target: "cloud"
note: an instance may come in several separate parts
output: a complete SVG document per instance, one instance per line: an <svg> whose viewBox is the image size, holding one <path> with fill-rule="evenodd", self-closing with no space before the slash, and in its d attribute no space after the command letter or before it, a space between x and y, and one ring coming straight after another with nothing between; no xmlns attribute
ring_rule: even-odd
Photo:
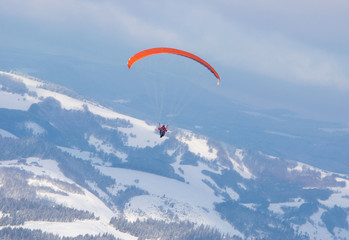
<svg viewBox="0 0 349 240"><path fill-rule="evenodd" d="M205 59L211 59L210 62L220 62L222 66L230 68L237 68L274 79L282 80L299 84L327 86L342 89L349 91L349 71L347 67L349 62L348 52L335 51L327 45L336 41L335 37L349 40L349 34L344 25L348 17L345 10L348 5L343 1L339 0L337 5L307 1L307 3L296 3L289 1L281 3L271 0L262 3L253 0L247 1L229 1L223 0L215 2L205 1L136 1L128 2L76 0L36 0L28 1L15 0L0 2L0 14L15 18L28 20L44 27L61 29L61 31L74 31L82 34L101 35L101 43L104 38L122 40L125 47L140 49L159 45L177 47L197 53ZM324 29L332 33L333 38L324 33ZM339 28L335 29L336 20L341 20L338 24ZM323 25L322 29L313 19Z"/></svg>
<svg viewBox="0 0 349 240"><path fill-rule="evenodd" d="M303 84L327 86L333 86L337 88L349 90L349 81L347 69L348 57L337 56L330 52L310 46L292 39L288 39L282 36L268 33L260 32L246 31L246 28L242 29L236 28L229 32L229 38L217 40L230 51L224 51L224 48L216 48L217 52L222 56L221 61L231 66L269 77L275 79L283 80L299 84Z"/></svg>
<svg viewBox="0 0 349 240"><path fill-rule="evenodd" d="M238 19L231 17L231 13L223 13L224 9L207 5L196 8L194 15L189 14L195 6L189 6L189 10L181 12L181 25L190 21L191 31L181 35L182 41L187 49L194 49L198 52L203 53L229 67L243 69L250 72L271 78L301 84L320 86L330 86L339 89L349 90L349 74L348 70L349 56L345 52L339 55L330 48L315 46L309 42L292 35L285 29L281 31L268 29L260 29L258 22L259 13L255 14L255 19L243 22ZM270 8L275 10L267 10L270 12L283 10L288 16L297 10L293 4L291 10L281 9L279 5L274 6L271 4ZM286 21L284 19L280 17L281 21ZM284 13L278 12L279 16ZM323 11L327 6L323 6ZM309 11L311 6L308 6Z"/></svg>
<svg viewBox="0 0 349 240"><path fill-rule="evenodd" d="M160 27L152 23L148 23L144 18L147 15L139 16L129 13L129 8L124 7L116 2L110 1L71 0L34 0L30 1L17 0L0 2L0 14L39 25L43 28L57 28L58 30L75 31L85 34L92 34L95 32L114 38L116 37L123 38L129 43L139 44L141 42L155 42L162 43L178 41L178 39L175 32L170 31L164 27Z"/></svg>

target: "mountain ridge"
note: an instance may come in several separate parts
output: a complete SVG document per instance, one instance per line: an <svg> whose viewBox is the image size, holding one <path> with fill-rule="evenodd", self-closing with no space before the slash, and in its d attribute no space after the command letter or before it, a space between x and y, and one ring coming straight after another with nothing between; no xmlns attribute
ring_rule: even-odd
<svg viewBox="0 0 349 240"><path fill-rule="evenodd" d="M0 121L1 161L0 169L17 168L34 173L35 177L21 179L30 186L38 187L33 195L75 209L79 206L66 204L76 196L57 183L42 180L42 176L51 178L57 173L61 172L57 179L84 189L79 203L84 201L83 195L98 202L104 211L109 213L105 216L97 215L98 211L92 212L100 220L95 220L94 225L101 224L110 230L106 232L122 239L141 239L141 234L148 234L147 237L152 238L148 233L122 233L113 226L124 230L128 223L115 220L124 218L130 223L142 220L146 222L154 219L160 227L162 221L167 224L186 221L194 226L210 226L205 231L218 239L226 237L248 239L275 239L282 236L286 239L348 239L348 216L349 176L326 171L298 162L270 156L257 151L247 151L174 126L172 132L161 139L155 131L156 126L135 118L118 113L95 102L74 98L72 93L65 94L68 90L51 84L48 90L44 82L13 73L0 72L0 82L1 86L0 99L6 100L0 106L1 116ZM29 221L24 221L24 228L48 231L44 224L37 228ZM63 236L73 237L79 235L66 233L58 232ZM228 235L215 235L211 228ZM97 235L107 231L87 232ZM90 212L88 207L79 210ZM154 226L150 221L146 227ZM334 216L340 216L337 222ZM194 235L201 235L194 231ZM69 224L78 224L74 221Z"/></svg>

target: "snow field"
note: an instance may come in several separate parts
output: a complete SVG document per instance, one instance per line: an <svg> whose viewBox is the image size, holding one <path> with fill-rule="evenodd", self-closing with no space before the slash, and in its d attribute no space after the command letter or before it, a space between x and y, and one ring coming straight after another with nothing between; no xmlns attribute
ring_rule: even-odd
<svg viewBox="0 0 349 240"><path fill-rule="evenodd" d="M90 145L95 147L97 151L102 152L109 154L113 154L114 155L122 160L122 162L127 162L127 159L128 155L122 152L115 150L113 146L110 144L91 135L88 139L89 146Z"/></svg>
<svg viewBox="0 0 349 240"><path fill-rule="evenodd" d="M225 190L228 195L229 195L232 200L237 201L239 198L240 197L238 193L233 190L232 188L226 187Z"/></svg>
<svg viewBox="0 0 349 240"><path fill-rule="evenodd" d="M258 206L258 204L252 203L241 203L239 204L254 211L256 211L256 210Z"/></svg>
<svg viewBox="0 0 349 240"><path fill-rule="evenodd" d="M181 142L186 144L188 147L189 151L205 159L210 160L214 160L218 158L217 153L218 153L217 149L213 148L208 145L208 140L205 138L199 138L197 137L193 134L188 131L183 131L183 134L179 135L176 136L176 139Z"/></svg>
<svg viewBox="0 0 349 240"><path fill-rule="evenodd" d="M213 190L199 179L194 180L194 176L188 180L189 184L173 179L134 170L97 166L102 173L115 179L118 184L125 185L133 185L148 192L150 194L133 197L126 209L127 217L134 221L138 218L143 219L145 216L163 220L165 212L171 211L178 216L179 220L189 220L199 224L205 224L225 232L241 236L243 235L226 222L221 219L218 213L214 211L214 202L220 202L221 198L214 195ZM184 169L186 176L197 173L192 170L196 167L188 166L193 168ZM174 206L183 211L174 210Z"/></svg>
<svg viewBox="0 0 349 240"><path fill-rule="evenodd" d="M40 101L39 100L33 97L26 94L22 95L8 92L0 91L0 108L4 108L16 110L20 110L27 111L33 103L37 103Z"/></svg>
<svg viewBox="0 0 349 240"><path fill-rule="evenodd" d="M159 136L157 132L157 127L154 125L149 125L142 121L132 119L134 120L130 121L132 123L132 127L119 127L117 128L106 125L102 125L103 128L108 129L114 131L118 131L124 134L126 138L124 140L124 145L132 147L142 148L149 147L153 147L157 145L161 144L166 140L169 138L166 136L162 138L159 138Z"/></svg>
<svg viewBox="0 0 349 240"><path fill-rule="evenodd" d="M320 178L322 179L333 174L333 173L319 169L315 167L299 162L296 163L298 164L294 167L292 168L287 168L288 173L289 172L296 171L300 172L307 171L314 171L320 173Z"/></svg>
<svg viewBox="0 0 349 240"><path fill-rule="evenodd" d="M59 223L55 222L35 221L29 221L24 223L23 226L15 226L31 229L40 229L47 232L58 234L61 236L77 236L80 234L97 234L110 233L117 237L124 239L138 239L130 235L122 233L109 225L110 219L115 216L117 213L108 208L100 199L90 192L82 187L78 186L83 193L79 193L69 192L56 184L54 180L59 180L67 183L74 184L74 182L65 176L60 170L56 161L52 160L44 160L37 158L26 158L26 164L19 164L17 160L4 161L0 162L0 167L16 167L31 172L36 176L45 176L45 178L41 179L35 177L28 179L28 184L32 186L41 187L47 187L53 190L65 192L68 196L40 190L37 191L37 196L48 199L52 201L67 207L85 211L92 212L100 220L90 220ZM95 183L89 183L94 189L96 189ZM101 193L101 189L97 189L97 193Z"/></svg>
<svg viewBox="0 0 349 240"><path fill-rule="evenodd" d="M156 132L157 128L155 125L151 126L146 124L145 122L139 121L133 121L131 122L133 126L130 128L125 128L119 127L118 130L119 131L126 135L127 137L124 143L127 146L141 148L150 147L154 147L160 144L161 144L168 139L167 135L162 138L160 138L158 134Z"/></svg>
<svg viewBox="0 0 349 240"><path fill-rule="evenodd" d="M326 211L322 208L318 208L320 209L310 217L309 221L308 221L304 224L300 226L296 225L294 225L295 230L301 233L307 233L311 240L312 239L325 240L329 239L333 239L332 233L328 232L328 231L325 225L321 219L321 215Z"/></svg>
<svg viewBox="0 0 349 240"><path fill-rule="evenodd" d="M35 135L35 136L44 134L46 131L46 130L36 123L34 122L28 121L24 123L26 128L30 131L31 131L32 134Z"/></svg>
<svg viewBox="0 0 349 240"><path fill-rule="evenodd" d="M95 165L103 165L103 162L101 158L95 157L93 153L85 151L80 151L82 150L77 149L62 147L59 146L58 148L62 150L63 152L67 152L68 153L72 156L86 161L90 161Z"/></svg>
<svg viewBox="0 0 349 240"><path fill-rule="evenodd" d="M299 208L303 203L305 203L304 199L298 198L294 199L292 199L294 200L289 202L275 203L270 203L269 208L268 206L269 211L271 211L277 214L284 214L284 210L283 212L282 207L295 207Z"/></svg>
<svg viewBox="0 0 349 240"><path fill-rule="evenodd" d="M160 144L165 141L167 137L160 139L158 135L155 133L156 127L155 125L149 125L144 121L115 112L98 104L91 102L78 100L63 94L41 88L40 87L43 83L29 77L21 76L13 73L9 73L0 71L0 74L7 76L24 83L30 91L36 92L38 97L31 99L29 95L28 97L31 101L27 99L26 101L20 104L13 100L20 97L20 95L16 96L16 95L4 92L1 92L0 97L5 101L0 101L0 108L2 102L6 103L6 108L9 108L8 102L17 104L13 106L13 109L28 110L31 104L40 102L41 98L53 97L60 102L62 108L68 110L79 110L83 112L85 105L91 113L107 119L120 119L128 121L133 125L129 128L119 128L117 129L128 137L124 145L142 148L149 147L153 147Z"/></svg>
<svg viewBox="0 0 349 240"><path fill-rule="evenodd" d="M244 155L243 154L243 150L237 148L233 157L229 156L229 153L226 154L230 157L228 157L231 162L233 166L233 169L243 177L243 178L248 179L254 179L256 178L249 170L245 165L243 162Z"/></svg>
<svg viewBox="0 0 349 240"><path fill-rule="evenodd" d="M108 221L115 215L101 200L91 193L85 189L79 186L79 188L85 193L83 194L67 192L65 189L62 189L51 181L44 179L28 179L28 184L35 186L45 186L50 188L54 190L66 192L69 196L47 192L38 192L38 195L49 199L53 201L68 207L86 211L93 212L95 216ZM37 158L27 158L27 165L22 164L18 164L17 160L8 161L2 162L0 166L12 167L16 167L33 173L37 176L45 176L49 178L55 180L55 179L72 184L76 184L72 180L64 176L64 175L60 170L56 161L52 160L44 160Z"/></svg>
<svg viewBox="0 0 349 240"><path fill-rule="evenodd" d="M337 235L338 239L348 239L349 237L349 230L344 229L336 227L333 230L333 231L336 237ZM347 218L347 222L349 222L349 215Z"/></svg>
<svg viewBox="0 0 349 240"><path fill-rule="evenodd" d="M0 136L10 138L17 139L18 137L7 131L2 129L0 129Z"/></svg>
<svg viewBox="0 0 349 240"><path fill-rule="evenodd" d="M338 182L344 182L346 186L342 187L335 187L327 188L334 191L334 193L326 200L319 200L320 203L328 207L332 208L337 205L338 206L342 208L349 208L349 180L342 178L337 177L336 180Z"/></svg>

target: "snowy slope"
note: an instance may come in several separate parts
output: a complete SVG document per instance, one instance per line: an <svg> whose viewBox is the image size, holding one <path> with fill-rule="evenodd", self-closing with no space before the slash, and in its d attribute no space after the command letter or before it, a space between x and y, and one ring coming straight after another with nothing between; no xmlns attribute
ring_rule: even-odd
<svg viewBox="0 0 349 240"><path fill-rule="evenodd" d="M0 127L0 137L16 140L20 138L13 131L25 131L28 136L55 144L61 152L89 164L103 176L111 178L115 183L102 188L97 179L84 179L84 188L65 175L55 159L30 158L1 161L0 168L13 167L33 173L34 177L28 178L28 185L38 187L37 196L71 208L91 212L100 219L63 222L28 221L19 226L30 229L39 229L64 236L76 236L83 233L87 233L95 235L106 232L123 239L137 239L130 234L120 232L110 225L110 218L122 215L129 221L156 219L168 222L189 221L198 225L203 224L217 229L221 232L244 238L255 238L265 236L263 231L274 231L274 222L286 222L295 232L313 239L349 239L349 227L343 227L349 220L349 176L326 171L298 162L281 159L258 152L253 153L224 144L186 130L174 128L171 133L160 139L156 131L156 125L132 117L117 113L94 102L76 98L59 91L49 90L42 81L30 77L0 71L0 75L8 77L25 85L30 94L19 94L0 90L0 108L15 110L28 111L33 104L43 103L49 96L59 102L60 108L70 114L88 112L93 116L84 122L92 121L99 129L83 129L81 136L71 135L71 130L81 126L73 126L67 130L59 127L59 121L65 120L64 116L54 122L56 115L45 120L49 122L50 130L41 122L33 120L24 120L19 129ZM335 207L340 207L347 219L332 227L327 226L323 218ZM251 216L270 218L270 224L251 225L248 218L240 220L256 229L245 229L235 218L241 213ZM79 186L81 192L68 192L46 178L58 180ZM115 201L131 187L137 188L137 194L131 195L121 208ZM73 139L74 145L60 145L55 143L56 136L52 132L61 134L68 140ZM219 211L217 206L224 206L229 203L229 210L232 206L236 212L230 213ZM315 206L313 212L298 213L308 204ZM307 193L316 194L314 198L309 198ZM301 214L301 220L293 221ZM63 190L67 195L57 193ZM46 176L44 180L37 176ZM163 164L159 169L157 164ZM54 191L44 191L50 188Z"/></svg>
<svg viewBox="0 0 349 240"><path fill-rule="evenodd" d="M0 136L9 138L13 138L16 139L17 137L11 133L5 130L1 129L0 130Z"/></svg>
<svg viewBox="0 0 349 240"><path fill-rule="evenodd" d="M19 94L14 93L10 93L2 91L0 95L0 108L14 109L19 110L28 110L30 106L34 103L40 102L39 101L37 98L30 96L27 94L26 94L23 96ZM0 74L4 74L1 72L0 70Z"/></svg>
<svg viewBox="0 0 349 240"><path fill-rule="evenodd" d="M63 94L41 88L44 84L44 83L32 78L23 76L17 74L0 71L0 75L3 75L24 83L29 90L37 94L37 98L31 98L28 100L23 101L15 94L4 92L2 91L0 95L2 101L0 102L5 105L0 107L21 110L27 110L32 103L40 102L40 99L44 99L48 97L52 97L58 101L63 109L70 110L84 110L85 105L91 113L109 119L119 119L127 121L133 126L131 127L121 127L117 129L127 136L125 144L129 146L144 148L148 146L153 147L162 143L166 138L160 140L155 132L156 126L147 124L147 123L141 120L117 113L98 104L93 102L79 100ZM14 102L17 104L12 104Z"/></svg>
<svg viewBox="0 0 349 240"><path fill-rule="evenodd" d="M209 225L218 229L226 233L243 237L241 233L219 217L218 213L214 211L214 202L221 201L221 199L215 196L210 188L203 183L198 185L194 183L188 184L180 181L159 176L152 174L126 169L103 167L99 167L101 172L112 177L117 181L118 185L135 185L140 188L149 192L149 195L143 195L135 197L131 200L125 211L126 217L131 221L138 219L145 219L149 217L162 220L167 220L169 211L173 213L178 218L183 221L187 220L199 224ZM114 189L119 187L115 185Z"/></svg>
<svg viewBox="0 0 349 240"><path fill-rule="evenodd" d="M28 221L21 225L14 226L18 228L38 229L47 232L57 234L61 236L75 237L81 234L85 235L86 234L96 235L106 233L108 233L123 239L137 239L129 234L122 233L109 224L111 218L118 213L112 211L109 207L96 196L86 189L79 187L82 192L81 193L71 192L67 192L57 180L70 184L74 184L74 181L64 176L64 175L60 170L56 161L47 159L33 158L27 158L24 163L22 158L22 161L14 160L4 161L0 162L0 168L5 168L9 167L14 168L18 168L34 174L33 177L27 179L27 181L30 186L41 187L47 187L45 188L38 188L37 195L39 198L43 198L71 208L93 212L95 216L99 218L99 220L88 220L69 222L56 222L34 221ZM63 191L67 194L66 196L48 191L47 189L51 189L57 191Z"/></svg>

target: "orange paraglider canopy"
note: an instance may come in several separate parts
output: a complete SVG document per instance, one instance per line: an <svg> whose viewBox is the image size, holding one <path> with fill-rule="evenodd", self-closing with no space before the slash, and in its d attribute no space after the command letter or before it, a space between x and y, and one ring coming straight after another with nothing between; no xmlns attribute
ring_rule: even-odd
<svg viewBox="0 0 349 240"><path fill-rule="evenodd" d="M153 48L144 50L136 54L129 59L127 65L130 69L132 65L139 60L145 57L156 54L164 53L175 54L183 56L189 58L198 62L204 66L214 74L217 79L217 85L221 84L220 83L220 78L218 74L213 67L208 64L207 62L195 55L188 52L172 48L160 47L162 48Z"/></svg>

